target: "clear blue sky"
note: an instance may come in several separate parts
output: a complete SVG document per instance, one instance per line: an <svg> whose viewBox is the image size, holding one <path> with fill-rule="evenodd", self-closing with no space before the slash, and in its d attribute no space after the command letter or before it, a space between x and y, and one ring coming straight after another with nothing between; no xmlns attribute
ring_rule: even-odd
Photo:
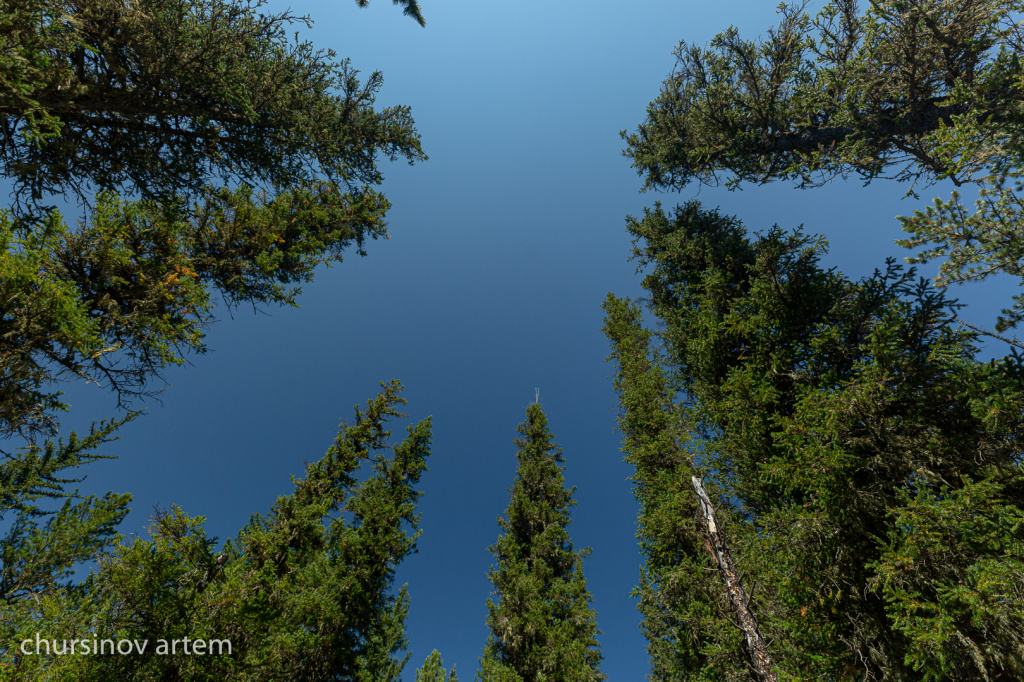
<svg viewBox="0 0 1024 682"><path fill-rule="evenodd" d="M470 681L486 638L489 552L515 471L513 437L536 388L567 459L567 480L578 487L572 534L577 545L594 547L585 569L601 628L605 670L611 680L643 680L648 664L631 590L637 581L640 560L635 543L636 510L614 427L616 412L600 306L606 293L640 295L623 220L657 199L669 204L694 197L743 219L750 230L801 225L831 241L828 263L855 277L868 274L887 257L905 255L892 241L902 235L894 217L916 208L903 186L882 182L864 189L856 180L805 192L779 184L732 193L694 187L681 195L638 195L639 180L621 153L620 129L636 127L674 63L671 51L680 39L703 44L732 23L751 38L775 23L774 3L761 0L594 2L423 0L427 28L421 28L385 0L360 11L351 0L307 1L290 5L317 22L306 35L321 47L331 47L365 73L383 71L382 105L410 104L430 160L417 166L387 165L384 189L393 204L390 240L369 244L367 258L353 256L306 287L299 309L273 309L267 316L243 309L224 319L208 334L209 353L167 374L172 387L106 451L120 459L90 466L86 489L130 491L136 501L122 531L140 532L155 505L180 504L188 514L206 516L209 533L226 539L291 487L289 477L323 454L352 405L375 395L380 380L403 380L411 419L434 415L434 449L423 486L420 550L402 565L398 582L409 582L411 652L406 681L434 647ZM72 386L66 395L73 404L69 429L114 414L112 397L94 387ZM997 281L959 292L971 305L967 318L988 324L1013 292ZM271 11L289 6L272 0Z"/></svg>

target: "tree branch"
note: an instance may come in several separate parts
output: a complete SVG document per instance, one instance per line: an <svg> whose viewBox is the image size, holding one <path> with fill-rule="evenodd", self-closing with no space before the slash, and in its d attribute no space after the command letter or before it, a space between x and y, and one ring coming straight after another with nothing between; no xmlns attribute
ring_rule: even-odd
<svg viewBox="0 0 1024 682"><path fill-rule="evenodd" d="M710 540L728 598L737 618L739 627L743 633L747 650L755 673L760 682L777 682L779 676L772 669L773 663L767 648L759 632L756 620L749 608L750 599L743 588L724 535L718 526L714 510L699 478L692 476L691 481L697 494L706 525L706 531Z"/></svg>

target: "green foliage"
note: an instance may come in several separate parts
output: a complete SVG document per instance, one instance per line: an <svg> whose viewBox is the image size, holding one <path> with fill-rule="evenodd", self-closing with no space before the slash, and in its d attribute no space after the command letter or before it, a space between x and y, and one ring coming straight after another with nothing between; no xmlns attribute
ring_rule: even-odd
<svg viewBox="0 0 1024 682"><path fill-rule="evenodd" d="M815 17L804 11L806 4L780 4L781 23L762 41L743 40L734 28L717 35L707 49L681 42L676 51L677 64L636 132L625 136L629 156L649 187L682 187L693 179L715 185L721 172L731 175L730 186L745 181L796 180L808 187L854 171L867 181L885 175L889 167L903 166L892 175L901 180L952 178L961 181L988 166L1004 151L1022 117L1016 99L1024 76L1019 61L1022 43L1013 18L1024 6L1011 0L877 0L862 15L854 0L831 0Z"/></svg>
<svg viewBox="0 0 1024 682"><path fill-rule="evenodd" d="M958 196L901 221L912 237L899 243L909 247L932 245L914 261L946 256L938 283L944 285L981 279L998 271L1020 276L1024 249L1018 237L1023 220L1018 182L1024 150L1019 143L1024 114L1020 102L1024 81L1021 59L1024 43L1016 22L1024 4L1009 0L873 0L862 14L854 0L832 0L814 17L805 11L806 3L780 6L781 22L761 41L743 40L734 28L717 35L708 49L681 43L676 52L676 67L648 108L646 121L632 134L623 133L633 165L645 179L645 188L681 188L693 180L716 185L723 176L732 189L745 182L794 181L801 187L819 186L837 176L857 174L867 182L884 176L929 185L947 177L958 185L970 182L984 186L975 213L960 204ZM997 324L1000 331L1015 325L1024 315L1024 299L1017 298Z"/></svg>
<svg viewBox="0 0 1024 682"><path fill-rule="evenodd" d="M116 0L86 0L69 9L54 0L18 0L6 4L0 16L0 152L4 158L3 175L14 180L19 195L37 201L50 192L127 189L148 198L167 198L202 189L210 176L240 180L256 185L290 188L324 176L349 188L381 182L376 157L424 159L408 107L399 106L377 111L372 106L383 79L375 72L361 85L348 61L335 61L336 54L290 37L288 28L297 22L310 26L310 20L290 13L262 14L260 0L146 0L128 5ZM422 21L416 2L405 0L406 13Z"/></svg>
<svg viewBox="0 0 1024 682"><path fill-rule="evenodd" d="M406 590L391 594L395 566L415 548L417 482L430 446L430 420L417 424L387 458L385 420L397 416L399 384L391 383L334 445L267 517L258 517L218 554L200 519L175 508L154 518L151 540L135 539L110 548L131 496L82 497L65 487L79 480L61 473L102 457L92 452L122 422L102 424L83 439L37 445L38 438L56 434L63 405L55 385L78 377L115 390L121 408L138 396L152 395L163 370L203 347L216 294L229 306L296 304L300 283L311 281L316 266L338 262L351 246L362 256L367 239L388 238L378 158L425 160L408 107L373 108L383 78L374 72L362 84L348 61L287 35L291 24L311 22L290 12L262 14L263 0L87 0L70 5L52 0L13 0L0 7L0 174L14 183L15 205L0 212L0 439L23 438L29 445L0 462L0 516L11 523L0 543L0 629L4 679L290 679L397 680L404 665ZM114 637L153 641L149 654L133 656L23 656L13 645L37 632L58 640ZM184 638L232 641L231 656L153 655L157 640ZM97 189L85 219L74 229L46 202L53 193L76 196L86 204ZM71 582L73 572L94 559L100 566L83 581ZM415 0L396 0L421 25L424 19ZM36 503L45 498L66 500L58 510L43 511ZM355 475L364 460L372 466L362 483Z"/></svg>
<svg viewBox="0 0 1024 682"><path fill-rule="evenodd" d="M117 428L139 414L133 413L118 422L106 422L94 426L83 439L72 432L67 441L47 441L43 446L30 445L15 453L6 455L0 473L0 520L8 524L7 531L0 541L0 608L9 610L30 599L51 596L63 589L71 589L74 569L79 563L91 559L114 540L116 526L127 513L131 495L108 493L103 496L83 496L68 486L82 481L85 477L69 478L65 472L74 471L90 462L108 458L95 453L97 446L109 441ZM40 500L64 500L58 510L40 508Z"/></svg>
<svg viewBox="0 0 1024 682"><path fill-rule="evenodd" d="M438 651L434 649L424 662L424 664L416 671L416 682L459 682L455 672L455 667L453 665L450 676L444 667L443 661Z"/></svg>
<svg viewBox="0 0 1024 682"><path fill-rule="evenodd" d="M782 675L797 679L1018 679L1024 672L1024 651L1019 633L1024 578L1022 444L1022 359L1015 354L986 365L975 360L974 335L956 327L956 305L894 264L857 283L818 266L825 242L776 228L751 241L736 221L690 203L668 215L658 206L630 224L652 312L665 325L660 335L644 330L639 306L610 297L605 307L622 413L620 423L641 509L640 541L647 562L638 591L656 679L746 679L738 632L729 625L720 586L714 584L685 483L692 471L709 476L746 582L757 585L752 602ZM680 43L675 69L635 133L625 134L628 155L649 189L679 189L693 180L732 187L781 179L809 188L854 172L867 182L885 176L929 185L942 179L983 185L974 213L952 198L902 220L906 247L926 247L912 262L941 257L940 287L1003 273L1021 276L1020 134L1021 35L1015 21L1024 4L999 0L877 0L860 13L854 0L832 0L814 17L802 5L780 5L781 23L761 41L742 40L734 28L718 35L707 49ZM1023 319L1019 296L996 325L1003 332Z"/></svg>
<svg viewBox="0 0 1024 682"><path fill-rule="evenodd" d="M651 669L649 680L700 679L697 671L744 669L744 660L737 646L729 646L737 634L721 615L730 611L705 540L701 526L697 523L698 503L688 482L695 469L686 446L688 412L675 405L667 373L656 354L653 334L642 326L642 310L632 302L609 295L604 305L606 316L604 330L614 348L610 358L618 366L614 381L621 408L619 423L627 462L636 468L631 480L640 509L637 536L643 560L639 585L633 592L642 615L641 628L646 638Z"/></svg>
<svg viewBox="0 0 1024 682"><path fill-rule="evenodd" d="M50 386L67 378L84 378L115 390L123 402L142 394L165 366L182 363L184 352L203 351L203 329L212 322L213 291L229 305L294 304L299 289L287 285L311 280L317 264L341 261L344 249L354 244L361 254L366 240L388 236L383 216L390 204L379 193L343 194L327 183L287 191L271 199L247 189L211 191L190 207L183 203L123 202L113 195L101 192L89 220L71 229L56 211L35 222L0 213L0 309L4 313L0 322L0 435L6 437L54 431L61 402Z"/></svg>
<svg viewBox="0 0 1024 682"><path fill-rule="evenodd" d="M946 257L940 266L936 282L939 286L982 280L1001 273L1024 278L1024 240L1021 227L1024 223L1024 185L1018 173L1003 173L985 178L972 214L959 201L959 193L953 192L950 202L937 198L922 211L915 211L913 216L898 218L904 230L913 236L896 242L906 248L927 247L908 262L923 263L935 258ZM1003 310L995 325L996 332L1002 332L1017 326L1024 317L1024 295L1013 296L1014 306Z"/></svg>
<svg viewBox="0 0 1024 682"><path fill-rule="evenodd" d="M901 507L893 514L893 525L886 551L874 569L878 572L873 585L885 598L894 627L917 645L907 653L907 661L927 680L983 678L998 679L1001 670L1019 673L1024 667L1024 635L1019 626L1024 620L1024 601L1021 590L1024 580L1024 547L1021 530L1024 525L1024 513L1019 506L1006 505L1005 486L993 479L975 481L965 478L958 487L943 486L933 491L921 485L903 494ZM916 565L927 565L933 575L925 577L911 568ZM999 638L991 638L988 633L999 633Z"/></svg>
<svg viewBox="0 0 1024 682"><path fill-rule="evenodd" d="M125 656L23 656L13 651L13 674L22 680L45 674L47 679L72 680L242 679L247 680L348 680L366 682L397 680L407 657L399 656L406 645L404 622L409 603L405 589L392 593L396 565L414 550L417 536L416 489L431 442L430 419L409 427L405 440L391 446L386 421L400 415L399 383L393 380L361 411L357 406L353 425L343 425L334 444L322 459L307 466L305 478L296 480L294 493L280 497L267 516L256 515L238 535L218 552L216 539L206 537L202 517L190 517L176 507L155 516L150 539L133 538L100 555L99 567L76 593L65 593L59 601L25 603L17 629L4 641L19 642L41 631L48 639L127 639L150 642L145 653ZM229 640L231 655L156 654L159 642L185 639ZM359 477L359 468L368 463L370 476Z"/></svg>
<svg viewBox="0 0 1024 682"><path fill-rule="evenodd" d="M856 283L818 264L826 247L823 240L774 228L752 240L737 221L691 202L668 215L658 206L628 223L650 295L649 310L665 325L658 335L644 329L640 307L611 297L606 303L606 333L612 343L625 452L636 468L634 484L641 507L640 540L646 563L638 593L652 660L652 680L748 679L740 633L734 626L695 514L696 500L686 483L691 471L706 477L746 586L753 585L751 604L783 679L1018 679L1024 672L1024 649L1019 630L1024 579L1024 472L1019 454L1024 444L1024 360L1015 355L988 364L975 360L974 334L955 328L953 303L890 260L885 269Z"/></svg>
<svg viewBox="0 0 1024 682"><path fill-rule="evenodd" d="M415 0L393 0L393 4L400 5L404 7L403 13L407 16L414 18L421 26L425 26L425 21L421 13L420 5ZM365 7L369 5L369 0L357 0L357 4L361 7Z"/></svg>
<svg viewBox="0 0 1024 682"><path fill-rule="evenodd" d="M212 291L217 290L228 305L294 303L299 290L287 285L311 280L316 264L338 262L350 246L363 256L366 240L387 237L385 215L391 204L374 188L383 181L378 159L425 160L408 107L373 108L383 79L375 72L362 84L348 62L288 35L290 25L310 22L289 12L262 14L263 0L146 0L127 5L119 0L89 0L70 6L51 0L15 0L0 9L0 174L14 182L16 203L0 219L0 438L53 435L63 408L55 384L77 377L114 389L123 407L134 397L152 394L167 364L180 364L186 351L203 351L203 328L212 321ZM44 203L54 192L92 200L88 218L75 230ZM403 0L406 12L422 23L417 3ZM141 196L139 202L118 199L118 191Z"/></svg>
<svg viewBox="0 0 1024 682"><path fill-rule="evenodd" d="M86 593L86 587L75 580L75 571L117 542L115 528L129 511L130 495L110 493L100 496L83 496L68 486L82 481L84 477L67 477L67 472L75 471L85 464L106 457L96 454L95 448L111 439L116 428L138 415L133 412L122 420L95 425L84 438L71 433L67 441L48 441L42 446L32 444L13 454L6 454L0 470L0 520L8 529L0 540L0 638L7 643L0 652L25 639L24 634L37 630L42 622L51 623L58 631ZM41 500L64 500L57 509L40 508ZM0 661L0 677L8 680L7 659Z"/></svg>
<svg viewBox="0 0 1024 682"><path fill-rule="evenodd" d="M503 535L490 547L497 564L489 573L499 601L488 600L487 623L491 632L480 663L479 679L487 681L562 682L607 679L599 669L601 658L596 620L583 572L583 560L590 550L574 550L568 531L574 489L565 489L562 451L549 431L547 417L536 402L528 407L526 421L519 425L516 443L518 466L506 515L497 519Z"/></svg>

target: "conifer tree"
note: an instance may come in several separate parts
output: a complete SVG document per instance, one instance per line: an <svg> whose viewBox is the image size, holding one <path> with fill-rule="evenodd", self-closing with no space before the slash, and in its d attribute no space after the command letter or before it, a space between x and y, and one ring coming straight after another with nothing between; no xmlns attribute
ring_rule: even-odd
<svg viewBox="0 0 1024 682"><path fill-rule="evenodd" d="M489 599L487 622L490 632L477 678L486 682L585 682L607 679L600 669L601 654L596 636L600 634L583 573L583 560L591 550L574 550L568 531L574 489L565 489L562 449L553 441L543 409L536 402L528 407L526 419L517 429L521 437L516 439L518 467L507 512L497 520L503 533L490 548L497 562L489 574L499 603Z"/></svg>
<svg viewBox="0 0 1024 682"><path fill-rule="evenodd" d="M82 378L115 391L120 403L159 391L161 371L204 349L202 341L218 292L227 306L295 304L296 284L311 281L317 265L342 261L343 252L364 255L367 242L388 236L385 217L391 205L380 191L383 159L425 160L408 106L378 107L374 101L383 81L380 72L361 78L349 62L298 38L292 27L312 22L289 11L265 12L261 0L85 0L69 3L52 0L18 0L0 3L0 177L13 185L14 204L0 211L0 438L55 436L63 406L55 384ZM91 209L77 227L53 208L54 196L76 197ZM423 21L416 0L395 0L417 21Z"/></svg>
<svg viewBox="0 0 1024 682"><path fill-rule="evenodd" d="M17 633L39 629L39 604L65 605L82 595L83 589L74 579L75 569L83 562L91 560L117 542L116 527L128 513L132 495L109 492L102 496L82 495L73 486L85 478L77 471L86 464L106 457L95 452L98 447L111 440L118 426L138 415L132 412L121 421L96 423L83 438L72 432L66 440L48 441L42 446L30 446L17 453L0 468L0 518L7 530L0 538L0 642L18 642ZM42 502L63 501L57 509L49 509Z"/></svg>
<svg viewBox="0 0 1024 682"><path fill-rule="evenodd" d="M392 381L362 410L356 407L354 423L342 425L335 442L322 459L308 465L303 479L296 479L294 492L279 498L268 515L255 515L237 537L221 546L204 532L204 518L189 516L177 507L155 516L150 539L126 540L100 555L98 569L73 591L47 592L0 613L16 617L0 631L5 636L0 651L12 679L46 679L102 682L108 680L202 680L396 682L405 663L407 591L393 589L396 566L415 549L418 522L416 489L431 446L430 418L408 427L406 439L391 445L387 420L401 416L400 383ZM22 655L16 645L37 633L59 641L125 639L150 642L143 652L130 655ZM220 642L214 655L189 655L181 643L186 638ZM180 646L160 651L160 640ZM363 465L370 467L369 477L358 476Z"/></svg>
<svg viewBox="0 0 1024 682"><path fill-rule="evenodd" d="M856 173L866 182L885 177L912 182L911 192L947 178L957 185L977 185L980 196L973 209L954 192L949 200L939 199L899 221L909 238L898 242L905 247L927 247L910 261L940 260L939 286L981 280L998 273L1024 277L1024 242L1019 238L1024 222L1024 148L1021 144L1024 38L1018 22L1024 3L1014 0L829 0L814 14L805 2L781 3L779 23L762 39L744 39L734 27L717 34L707 48L681 41L676 51L677 62L639 128L625 136L628 155L648 188L679 189L693 181L734 188L780 180L811 188ZM1018 295L996 322L997 333L1024 321L1024 296Z"/></svg>
<svg viewBox="0 0 1024 682"><path fill-rule="evenodd" d="M879 680L1019 680L1024 671L1024 465L1024 360L1017 353L993 362L978 361L977 334L954 323L957 304L889 259L884 268L856 282L820 265L825 240L776 228L750 238L737 220L691 202L670 213L658 206L628 223L641 267L648 268L649 311L662 323L659 333L646 330L640 305L609 296L605 331L612 343L624 444L641 508L639 537L645 562L638 593L654 680L750 680L751 670L690 485L691 475L703 476L750 597L750 604L782 679Z"/></svg>
<svg viewBox="0 0 1024 682"><path fill-rule="evenodd" d="M103 456L94 452L128 417L99 424L84 438L56 439L65 405L57 384L81 378L113 390L122 409L135 398L159 393L163 370L204 349L204 332L214 321L214 299L235 306L295 305L300 283L311 281L318 266L341 261L344 253L366 254L367 241L389 237L385 216L391 205L380 191L382 159L425 160L408 107L375 107L383 77L375 72L361 82L350 63L291 34L290 26L311 21L287 11L266 14L261 0L81 0L14 0L0 3L0 177L13 183L14 205L0 209L0 441L0 520L7 531L0 539L0 628L33 618L22 607L77 596L67 576L112 543L117 523L127 514L130 495L80 496L72 486L84 476L75 469ZM91 197L88 214L75 227L50 205L55 195ZM424 21L415 0L394 0L419 22Z"/></svg>
<svg viewBox="0 0 1024 682"><path fill-rule="evenodd" d="M416 672L416 682L459 682L453 665L450 675L444 667L443 660L439 652L435 649L427 658L424 663Z"/></svg>

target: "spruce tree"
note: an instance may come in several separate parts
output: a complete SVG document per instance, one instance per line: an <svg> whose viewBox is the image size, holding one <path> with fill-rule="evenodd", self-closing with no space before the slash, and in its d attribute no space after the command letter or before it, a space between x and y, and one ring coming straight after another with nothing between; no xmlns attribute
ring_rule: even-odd
<svg viewBox="0 0 1024 682"><path fill-rule="evenodd" d="M410 599L404 586L395 590L395 569L415 548L418 533L418 485L430 453L431 419L408 426L405 439L393 443L388 421L401 417L400 383L391 381L362 409L357 407L352 424L342 424L333 445L322 458L307 465L304 477L294 479L294 492L280 496L268 514L255 515L237 537L222 545L204 532L204 517L191 517L177 507L156 514L149 538L123 538L111 549L97 512L75 525L67 510L54 517L65 546L49 549L36 539L40 534L31 528L25 545L43 556L63 550L69 564L90 554L67 539L77 529L95 546L102 544L97 569L78 586L62 591L46 588L57 579L37 576L31 555L15 555L13 588L6 571L0 575L0 626L3 679L41 679L85 681L128 680L197 680L397 682L408 657L405 621ZM34 638L36 631L51 641L126 639L149 642L143 652L126 655L23 655L17 644ZM220 642L208 655L190 655L183 645L161 651L160 644L187 639ZM94 506L101 512L117 513L113 499Z"/></svg>
<svg viewBox="0 0 1024 682"><path fill-rule="evenodd" d="M489 599L487 623L491 631L477 678L489 682L580 682L607 679L600 669L601 655L597 638L599 632L583 572L583 560L591 550L574 550L568 531L574 489L565 489L562 449L554 442L544 410L536 402L528 407L526 421L517 427L521 438L516 438L518 467L507 512L497 520L503 533L490 548L498 564L489 573L499 603Z"/></svg>
<svg viewBox="0 0 1024 682"><path fill-rule="evenodd" d="M939 260L939 286L982 280L999 272L1024 277L1024 247L1019 237L1024 221L1024 149L1021 142L1024 37L1017 23L1024 4L1015 0L829 0L814 14L807 3L780 4L780 22L761 39L745 39L732 27L716 35L707 48L682 41L676 51L677 62L642 124L625 138L628 156L649 189L680 189L691 182L738 187L788 180L800 187L815 187L855 173L866 182L886 177L912 182L911 193L949 178L956 186L977 185L980 196L973 209L954 191L949 200L939 199L899 221L909 238L900 242L903 247L925 247L911 261ZM997 333L1024 321L1024 296L1018 295L996 323Z"/></svg>
<svg viewBox="0 0 1024 682"><path fill-rule="evenodd" d="M989 363L978 360L977 334L955 324L956 303L891 260L871 276L854 281L819 263L827 248L823 239L775 228L752 238L738 221L690 202L670 213L658 206L628 223L646 279L650 312L662 323L657 334L645 328L641 306L609 296L605 331L612 342L624 444L641 508L639 537L646 562L638 592L655 680L750 680L750 663L700 518L690 476L703 476L765 640L784 679L875 680L1020 680L1024 674L1024 473L1024 361L1018 353Z"/></svg>
<svg viewBox="0 0 1024 682"><path fill-rule="evenodd" d="M454 665L450 673L445 669L442 657L435 648L427 658L424 663L416 672L416 682L458 682Z"/></svg>
<svg viewBox="0 0 1024 682"><path fill-rule="evenodd" d="M341 262L343 255L364 254L369 241L388 238L386 215L391 205L380 190L384 159L425 160L408 106L377 107L383 77L376 71L361 79L349 61L300 39L291 29L312 22L289 11L271 12L248 0L84 0L70 4L53 0L14 0L0 3L0 176L11 188L14 202L0 211L0 439L54 437L63 408L58 384L83 379L115 391L120 407L159 391L163 371L206 349L202 341L219 297L227 306L295 304L299 284L312 281L317 265ZM88 213L77 226L52 207L57 195L89 204ZM398 0L410 16L423 21L415 0Z"/></svg>

